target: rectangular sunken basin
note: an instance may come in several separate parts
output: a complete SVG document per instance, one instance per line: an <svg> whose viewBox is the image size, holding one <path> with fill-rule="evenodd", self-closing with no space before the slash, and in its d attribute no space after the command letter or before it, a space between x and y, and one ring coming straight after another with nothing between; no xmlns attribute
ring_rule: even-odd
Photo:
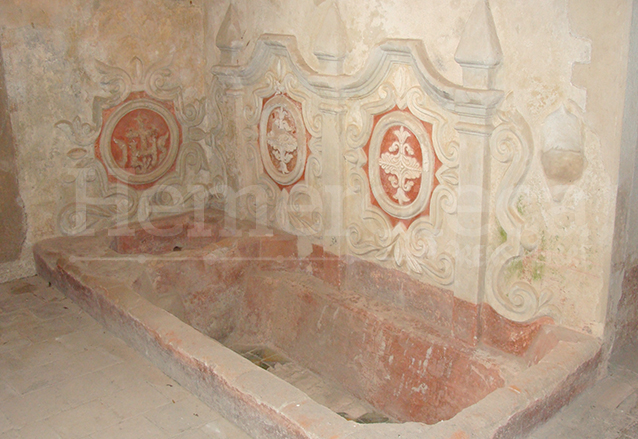
<svg viewBox="0 0 638 439"><path fill-rule="evenodd" d="M53 283L111 331L127 341L171 377L256 438L505 438L522 437L596 379L601 359L600 341L552 324L548 319L522 324L507 321L488 307L459 302L449 291L422 284L401 273L362 260L331 255L306 240L281 233L255 237L246 224L226 222L223 213L211 211L196 223L188 214L125 231L105 231L93 236L56 238L37 244L34 251L39 274Z"/></svg>

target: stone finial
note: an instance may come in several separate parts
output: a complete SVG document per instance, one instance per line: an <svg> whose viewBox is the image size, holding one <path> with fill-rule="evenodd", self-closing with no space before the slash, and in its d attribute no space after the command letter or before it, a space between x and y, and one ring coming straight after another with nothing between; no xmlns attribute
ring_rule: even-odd
<svg viewBox="0 0 638 439"><path fill-rule="evenodd" d="M343 73L343 62L348 52L348 41L345 27L335 0L328 8L326 13L315 37L313 52L324 68L329 73L338 75Z"/></svg>
<svg viewBox="0 0 638 439"><path fill-rule="evenodd" d="M468 20L462 34L455 55L455 60L463 68L463 83L466 87L487 89L491 88L495 69L502 61L502 51L489 5L488 0L479 0Z"/></svg>
<svg viewBox="0 0 638 439"><path fill-rule="evenodd" d="M244 46L243 35L238 14L234 6L231 1L227 10L216 37L216 46L221 50L221 58L220 63L229 65L237 63L238 53Z"/></svg>

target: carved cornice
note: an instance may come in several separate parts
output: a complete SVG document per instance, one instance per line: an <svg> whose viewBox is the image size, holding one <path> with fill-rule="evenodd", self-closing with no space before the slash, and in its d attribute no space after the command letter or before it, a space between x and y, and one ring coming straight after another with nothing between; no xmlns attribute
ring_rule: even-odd
<svg viewBox="0 0 638 439"><path fill-rule="evenodd" d="M319 97L327 99L345 99L367 95L377 90L396 64L408 65L412 68L419 83L423 89L438 105L451 112L473 118L484 118L490 115L503 97L503 92L496 90L481 90L463 87L446 79L435 69L422 42L418 40L396 39L388 39L371 51L368 61L358 73L352 76L336 76L320 74L311 69L299 51L295 37L283 35L266 34L259 39L249 61L243 66L217 66L213 68L213 73L230 88L240 88L247 84L253 83L264 74L275 58L283 58L287 60L295 76L303 87Z"/></svg>

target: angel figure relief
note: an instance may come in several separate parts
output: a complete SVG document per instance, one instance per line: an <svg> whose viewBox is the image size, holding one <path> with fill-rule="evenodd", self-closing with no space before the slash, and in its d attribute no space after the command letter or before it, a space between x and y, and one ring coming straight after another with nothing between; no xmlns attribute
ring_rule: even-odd
<svg viewBox="0 0 638 439"><path fill-rule="evenodd" d="M392 186L396 191L392 198L397 200L400 206L412 201L407 195L416 182L412 181L422 176L422 166L414 156L415 152L413 148L407 141L412 134L402 126L398 129L394 130L393 134L396 136L396 140L392 143L387 152L382 154L379 160L379 165L388 176L388 180Z"/></svg>
<svg viewBox="0 0 638 439"><path fill-rule="evenodd" d="M162 130L154 124L145 114L140 112L134 119L132 126L127 129L125 133L125 140L119 139L114 136L113 141L119 149L120 153L116 163L123 169L128 168L133 169L137 175L149 173L158 167L167 154L167 142L170 132L161 133Z"/></svg>
<svg viewBox="0 0 638 439"><path fill-rule="evenodd" d="M294 122L290 122L292 119L286 110L282 107L276 107L273 111L274 118L271 131L270 129L267 134L267 143L272 149L272 155L278 162L278 170L283 174L289 174L288 164L294 157L294 153L298 147L298 143L295 135L295 129Z"/></svg>

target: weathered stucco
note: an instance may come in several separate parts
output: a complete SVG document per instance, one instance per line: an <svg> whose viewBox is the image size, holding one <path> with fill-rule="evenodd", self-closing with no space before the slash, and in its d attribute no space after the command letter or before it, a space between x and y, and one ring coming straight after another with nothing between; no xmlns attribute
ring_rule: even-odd
<svg viewBox="0 0 638 439"><path fill-rule="evenodd" d="M15 150L12 131L3 69L0 50L0 186L1 190L0 195L0 232L0 263L12 262L19 258L25 233L23 206L20 198L15 160Z"/></svg>
<svg viewBox="0 0 638 439"><path fill-rule="evenodd" d="M518 114L518 130L529 129L530 164L514 193L519 213L523 220L523 253L506 264L505 275L507 282L526 281L537 292L539 314L549 314L565 325L600 336L604 328L609 282L610 243L613 235L615 201L626 73L631 4L625 0L602 6L594 2L549 1L531 4L491 1L490 6L504 57L493 86L505 91L507 97L500 109L505 114ZM462 82L461 67L453 60L456 47L475 2L449 2L444 5L423 4L417 9L406 2L383 2L368 6L343 1L338 5L346 30L350 51L344 61L345 74L355 74L363 67L372 48L386 38L415 38L423 41L435 66L446 78L458 83ZM257 39L263 33L295 34L303 59L320 72L322 66L313 54L314 40L322 23L319 18L310 25L301 17L313 15L323 18L332 2L319 2L294 5L283 2L245 3L235 5L244 30L245 50L239 53L239 64L247 62ZM544 138L543 128L549 116L563 107L578 123L582 132L579 160L583 167L573 180L556 185L542 162L542 150L552 148ZM491 215L488 255L503 242L504 236L495 214L499 185L507 167L491 159ZM219 14L227 7L219 5ZM410 272L404 265L397 268Z"/></svg>
<svg viewBox="0 0 638 439"><path fill-rule="evenodd" d="M632 24L629 39L629 55L622 124L619 167L615 225L612 251L605 339L608 345L613 345L615 351L619 351L629 343L636 343L636 330L638 323L638 310L636 276L638 253L638 235L635 231L638 223L638 162L636 152L638 144L638 126L635 121L638 117L638 25L638 9L634 8L632 12Z"/></svg>
<svg viewBox="0 0 638 439"><path fill-rule="evenodd" d="M602 337L605 326L610 291L614 308L621 288L611 254L617 212L623 211L633 198L626 194L615 200L619 181L625 193L631 193L634 171L620 167L634 145L622 147L623 124L629 121L625 104L632 4L629 0L608 1L552 0L517 2L490 0L489 5L503 56L491 85L505 94L492 122L524 140L529 155L516 182L507 188L502 184L512 163L488 156L489 182L487 202L484 269L503 272L504 283L526 282L535 292L536 303L521 319L547 314L569 327ZM217 95L210 69L221 61L215 42L228 6L227 2L177 0L68 2L42 0L33 2L4 1L0 6L0 37L21 197L24 201L26 236L19 261L0 264L0 282L34 272L29 248L38 240L60 234L59 213L77 196L77 181L66 178L79 151L58 123L80 117L81 122L92 124L95 97L104 96L103 73L96 61L132 74L168 59L172 83L183 87L179 99L189 103L207 97L206 113L212 124L203 131L191 130L206 151L210 167L219 160L212 149L222 150L229 171L228 180L236 191L241 189L240 173L247 174L247 146L239 141L247 134L238 130L235 118L244 108L232 108L235 97ZM357 75L369 59L371 51L388 37L422 40L437 71L448 80L463 85L463 69L455 60L456 49L478 0L360 2L345 0L336 2L348 41L334 53L345 50L344 74ZM313 54L324 18L334 1L246 0L233 3L243 36L235 65L248 62L260 36L265 33L294 35L302 58L315 70L329 71ZM547 139L561 138L548 120L562 108L576 122L580 135L574 135L575 177L557 183L544 159L567 148ZM356 203L347 203L331 212L344 219L333 232L342 253L350 253L345 239L347 220L361 215ZM323 159L337 181L346 182L345 146L336 146L332 155ZM474 302L503 300L495 283L479 277L479 287L469 295ZM337 124L339 110L350 111L357 102L345 99L343 109L333 108L324 123L336 123L333 137L321 140L328 145L342 138L344 127ZM439 282L417 272L391 254L380 262L425 281ZM509 239L515 245L513 257L502 265L490 257ZM502 216L502 196L516 212ZM561 159L548 159L555 169L563 169ZM320 233L312 239L330 244L332 240ZM399 90L400 72L388 82ZM222 131L214 131L217 116L224 120ZM500 222L508 215L513 222L509 226ZM622 264L627 252L615 255ZM453 254L459 247L448 243ZM451 129L458 121L449 119Z"/></svg>
<svg viewBox="0 0 638 439"><path fill-rule="evenodd" d="M176 82L184 85L184 96L200 96L205 90L205 70L202 9L187 2L164 1L154 2L64 2L54 1L20 2L6 1L0 5L1 44L2 48L10 112L17 154L21 196L24 201L28 225L21 261L0 266L0 282L34 273L30 248L36 241L59 234L58 213L72 195L62 178L70 166L66 153L71 149L63 131L56 127L57 122L81 116L84 121L90 121L93 97L104 92L100 87L96 61L129 69L133 58L138 56L147 66L168 59L178 66Z"/></svg>

